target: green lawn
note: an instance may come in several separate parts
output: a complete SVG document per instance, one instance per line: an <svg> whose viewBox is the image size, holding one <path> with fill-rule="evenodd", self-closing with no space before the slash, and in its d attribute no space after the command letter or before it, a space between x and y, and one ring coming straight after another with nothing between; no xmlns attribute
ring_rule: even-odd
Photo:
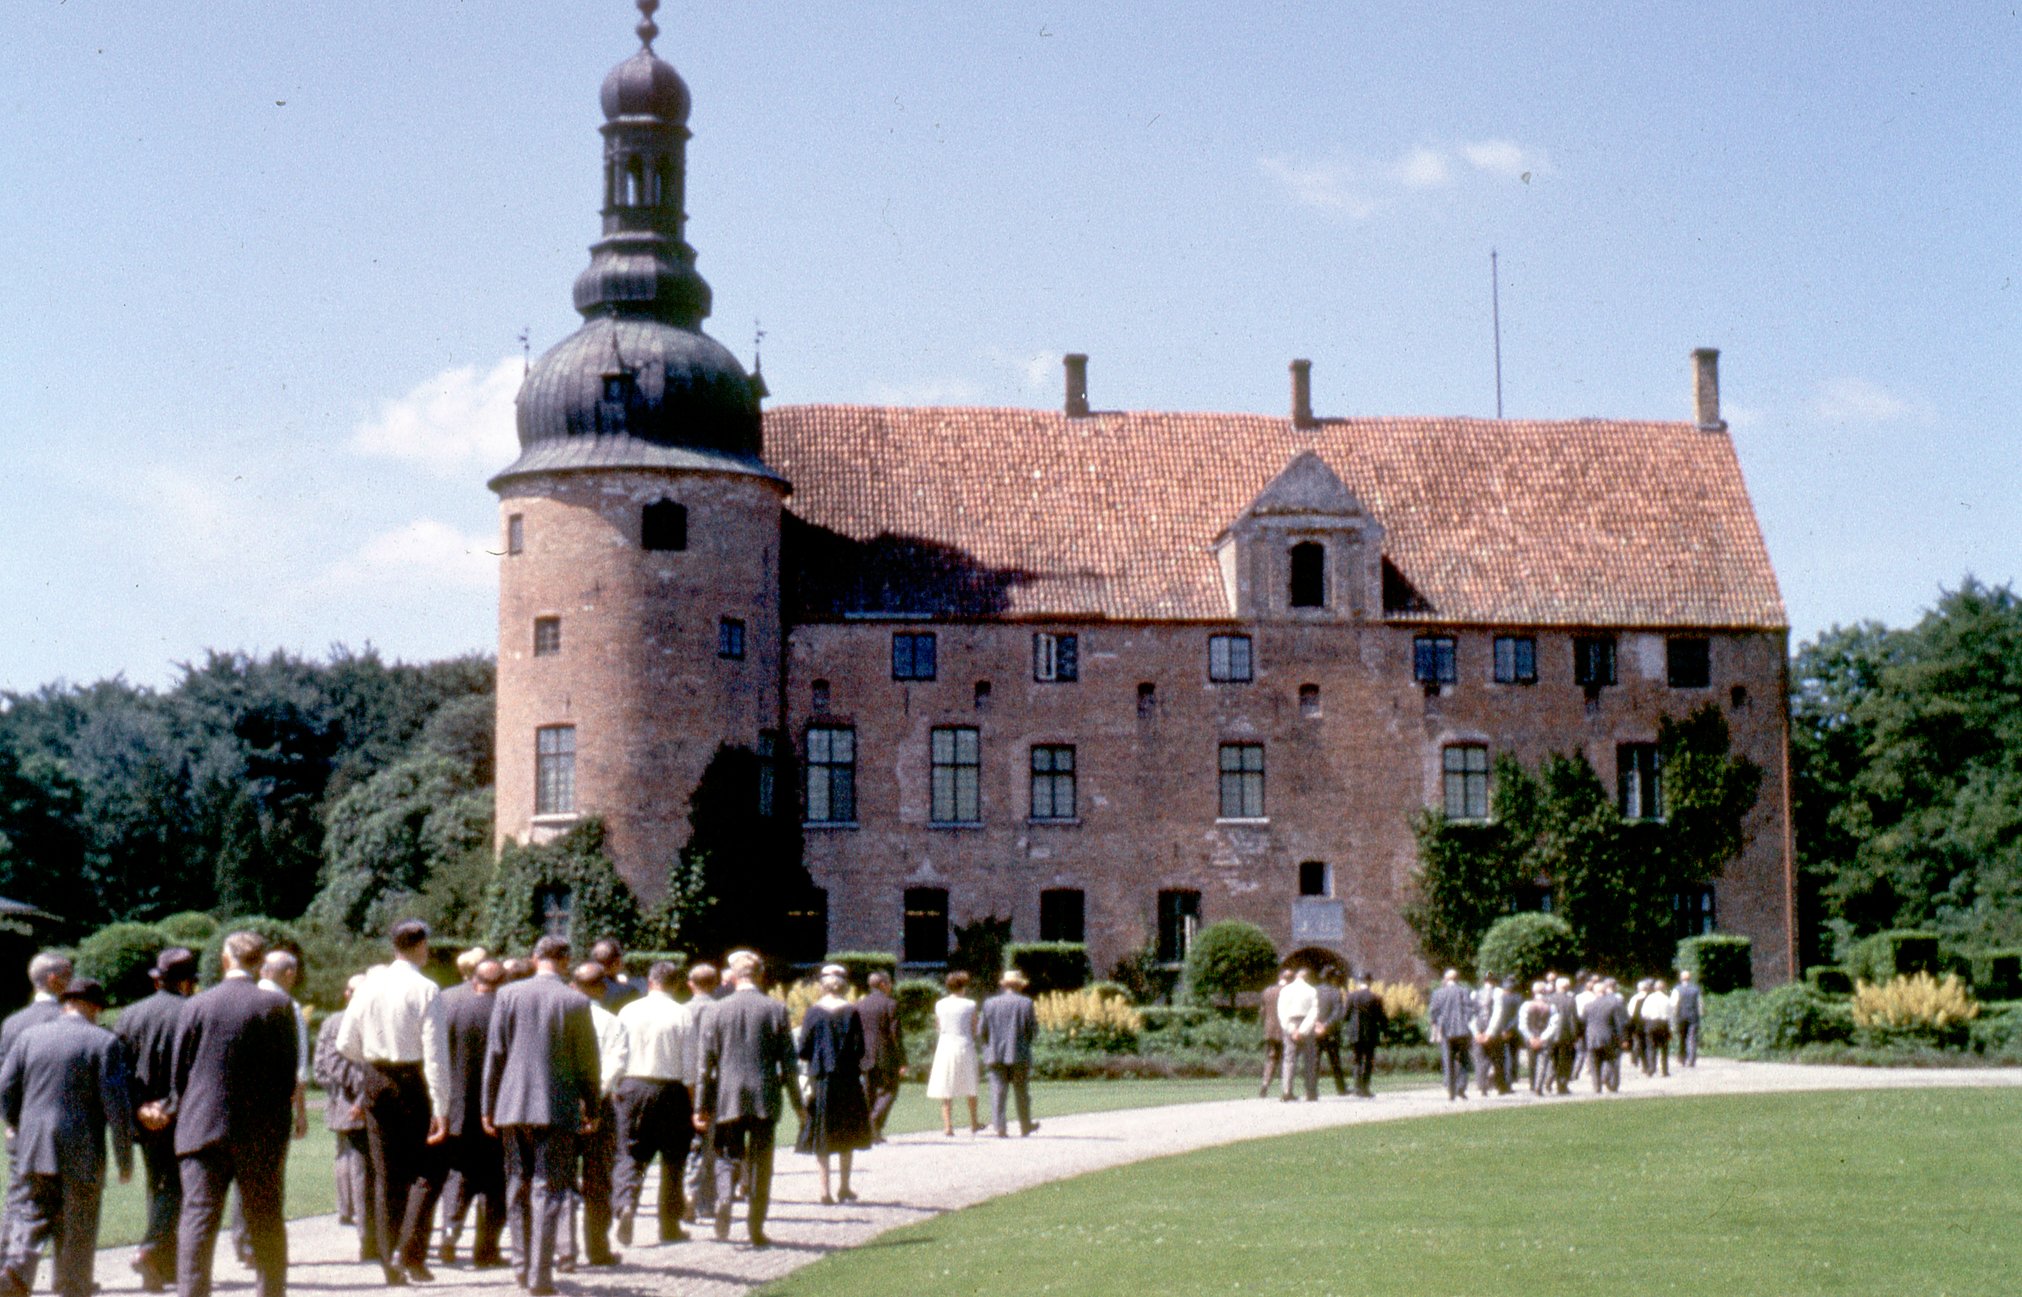
<svg viewBox="0 0 2022 1297"><path fill-rule="evenodd" d="M1035 1189L889 1233L866 1247L832 1256L763 1290L768 1296L887 1297L893 1293L1354 1293L1360 1296L1496 1293L1499 1297L1620 1297L1625 1293L1792 1297L2016 1292L2022 1258L2022 1090L1999 1089L1727 1097L1549 1106L1357 1127L1258 1141L1125 1167Z"/></svg>

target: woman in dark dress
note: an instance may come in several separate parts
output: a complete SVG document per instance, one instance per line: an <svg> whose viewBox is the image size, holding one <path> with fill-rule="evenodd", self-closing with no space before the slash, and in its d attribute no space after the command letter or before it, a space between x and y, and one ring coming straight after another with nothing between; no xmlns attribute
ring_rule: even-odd
<svg viewBox="0 0 2022 1297"><path fill-rule="evenodd" d="M796 1146L798 1152L815 1154L819 1160L823 1204L856 1200L850 1186L853 1152L871 1146L872 1135L861 1073L865 1044L861 1023L853 1006L842 996L848 985L847 971L838 965L827 965L821 972L820 983L825 993L804 1015L797 1051L811 1081L811 1097ZM830 1196L830 1154L839 1154L840 1176L837 1194Z"/></svg>

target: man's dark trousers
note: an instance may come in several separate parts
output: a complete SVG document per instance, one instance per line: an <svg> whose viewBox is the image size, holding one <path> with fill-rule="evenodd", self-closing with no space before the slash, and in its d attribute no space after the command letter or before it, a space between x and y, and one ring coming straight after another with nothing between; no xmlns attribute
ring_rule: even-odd
<svg viewBox="0 0 2022 1297"><path fill-rule="evenodd" d="M1373 1069L1376 1047L1373 1042L1366 1045L1359 1043L1351 1047L1350 1060L1354 1093L1369 1098L1373 1093L1372 1087Z"/></svg>
<svg viewBox="0 0 2022 1297"><path fill-rule="evenodd" d="M146 1134L139 1142L147 1203L147 1220L136 1263L145 1280L164 1285L174 1283L182 1196L178 1159L174 1151L172 1131Z"/></svg>
<svg viewBox="0 0 2022 1297"><path fill-rule="evenodd" d="M506 1213L511 1226L516 1278L521 1287L552 1291L554 1262L563 1214L576 1187L578 1136L573 1128L517 1125L500 1127L506 1178Z"/></svg>
<svg viewBox="0 0 2022 1297"><path fill-rule="evenodd" d="M901 1078L896 1066L867 1071L864 1075L864 1083L873 1136L882 1139L884 1126L901 1088Z"/></svg>
<svg viewBox="0 0 2022 1297"><path fill-rule="evenodd" d="M377 1185L366 1204L383 1266L419 1265L426 1264L431 1220L441 1185L440 1156L437 1148L428 1144L430 1105L421 1064L374 1063L364 1104L367 1156Z"/></svg>
<svg viewBox="0 0 2022 1297"><path fill-rule="evenodd" d="M620 1220L629 1221L636 1215L645 1172L657 1156L661 1165L658 1216L659 1239L664 1242L679 1238L683 1206L683 1173L693 1133L691 1101L686 1086L677 1081L630 1077L620 1080L613 1100L618 1116L618 1154L614 1176L613 1209Z"/></svg>
<svg viewBox="0 0 2022 1297"><path fill-rule="evenodd" d="M52 1243L53 1278L52 1290L61 1297L90 1297L94 1287L93 1277L103 1180L82 1180L63 1175L22 1174L18 1217L12 1222L13 1232L7 1247L7 1271L26 1287L32 1288L37 1260L46 1241Z"/></svg>
<svg viewBox="0 0 2022 1297"><path fill-rule="evenodd" d="M617 1121L611 1097L602 1098L596 1128L581 1138L581 1197L583 1205L582 1224L585 1260L592 1265L608 1265L612 1261L611 1234L613 1219L613 1176L618 1147Z"/></svg>
<svg viewBox="0 0 2022 1297"><path fill-rule="evenodd" d="M444 1143L447 1164L453 1172L445 1184L442 1209L446 1248L452 1247L467 1215L475 1210L475 1230L471 1256L474 1264L489 1264L500 1258L499 1240L505 1223L503 1156L499 1140L475 1130L462 1136L450 1136Z"/></svg>
<svg viewBox="0 0 2022 1297"><path fill-rule="evenodd" d="M1337 1028L1318 1037L1317 1043L1318 1059L1330 1068L1338 1095L1346 1095L1349 1091L1341 1055L1341 1044Z"/></svg>
<svg viewBox="0 0 2022 1297"><path fill-rule="evenodd" d="M768 1209L773 1172L776 1119L751 1117L717 1121L715 1131L715 1217L720 1231L726 1228L730 1216L733 1186L743 1183L748 1199L747 1222L750 1233L761 1234Z"/></svg>
<svg viewBox="0 0 2022 1297"><path fill-rule="evenodd" d="M1594 1093L1601 1093L1604 1087L1609 1092L1619 1091L1622 1049L1613 1046L1602 1049L1589 1049Z"/></svg>
<svg viewBox="0 0 2022 1297"><path fill-rule="evenodd" d="M1441 1043L1442 1071L1448 1097L1465 1097L1470 1068L1469 1062L1472 1038L1464 1036L1447 1036Z"/></svg>
<svg viewBox="0 0 2022 1297"><path fill-rule="evenodd" d="M278 1156L239 1156L230 1142L220 1142L178 1158L183 1201L178 1254L178 1297L209 1297L216 1241L231 1185L237 1182L253 1258L259 1297L281 1297L286 1288L287 1244L283 1208L285 1145Z"/></svg>
<svg viewBox="0 0 2022 1297"><path fill-rule="evenodd" d="M996 1133L1001 1136L1007 1134L1007 1090L1014 1096L1021 1134L1029 1133L1032 1128L1029 1087L1030 1064L1011 1064L992 1063L988 1067L991 1092L993 1125Z"/></svg>

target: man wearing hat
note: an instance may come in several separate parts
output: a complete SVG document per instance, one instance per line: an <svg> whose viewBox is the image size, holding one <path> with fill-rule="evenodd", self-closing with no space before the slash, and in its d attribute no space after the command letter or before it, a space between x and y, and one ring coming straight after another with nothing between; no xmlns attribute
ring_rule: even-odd
<svg viewBox="0 0 2022 1297"><path fill-rule="evenodd" d="M1361 1098L1373 1098L1371 1086L1375 1051L1387 1023L1387 1014L1380 997L1373 991L1368 974L1364 972L1355 975L1353 988L1346 996L1341 1036L1351 1052L1354 1093Z"/></svg>
<svg viewBox="0 0 2022 1297"><path fill-rule="evenodd" d="M0 1067L0 1114L15 1132L11 1173L21 1184L21 1214L13 1221L0 1274L0 1295L24 1297L33 1287L40 1252L45 1242L54 1239L54 1291L61 1297L90 1297L105 1169L105 1133L110 1128L121 1182L132 1179L133 1121L125 1049L111 1033L95 1025L107 999L101 984L83 977L68 983L60 996L59 1017L23 1032Z"/></svg>
<svg viewBox="0 0 2022 1297"><path fill-rule="evenodd" d="M129 1092L137 1116L147 1195L147 1224L133 1266L146 1293L163 1292L175 1279L181 1189L171 1122L164 1110L173 1085L173 1057L180 1015L188 997L196 991L198 956L184 947L171 947L160 952L150 974L156 988L154 994L122 1010L113 1032L126 1047L131 1069Z"/></svg>
<svg viewBox="0 0 2022 1297"><path fill-rule="evenodd" d="M1021 1136L1030 1135L1038 1126L1031 1118L1029 1087L1032 1043L1037 1031L1036 1017L1031 999L1022 993L1028 981L1019 969L1011 968L1002 973L999 992L986 1000L979 1011L977 1028L981 1058L990 1078L994 1132L1000 1138L1006 1138L1006 1087L1015 1094Z"/></svg>

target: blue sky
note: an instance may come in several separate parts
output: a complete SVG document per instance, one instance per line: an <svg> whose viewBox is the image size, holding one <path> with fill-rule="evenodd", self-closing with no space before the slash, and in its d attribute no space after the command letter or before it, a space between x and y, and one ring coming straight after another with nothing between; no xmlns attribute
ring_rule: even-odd
<svg viewBox="0 0 2022 1297"><path fill-rule="evenodd" d="M971 5L670 3L657 46L692 88L688 230L716 299L709 330L749 360L759 325L774 402L1055 404L1062 351L1090 352L1091 397L1101 407L1281 412L1288 359L1310 356L1321 414L1493 414L1488 250L1500 250L1505 404L1511 417L1690 417L1689 351L1721 347L1724 404L1799 640L1855 618L1904 624L1968 572L1995 583L2022 576L2022 218L2022 19L2011 5ZM508 460L522 328L538 353L576 326L568 289L596 232L600 78L637 45L625 0L177 5L16 0L0 50L0 512L1 690L114 675L159 685L206 648L322 652L337 643L419 660L493 645L495 504L483 481Z"/></svg>

